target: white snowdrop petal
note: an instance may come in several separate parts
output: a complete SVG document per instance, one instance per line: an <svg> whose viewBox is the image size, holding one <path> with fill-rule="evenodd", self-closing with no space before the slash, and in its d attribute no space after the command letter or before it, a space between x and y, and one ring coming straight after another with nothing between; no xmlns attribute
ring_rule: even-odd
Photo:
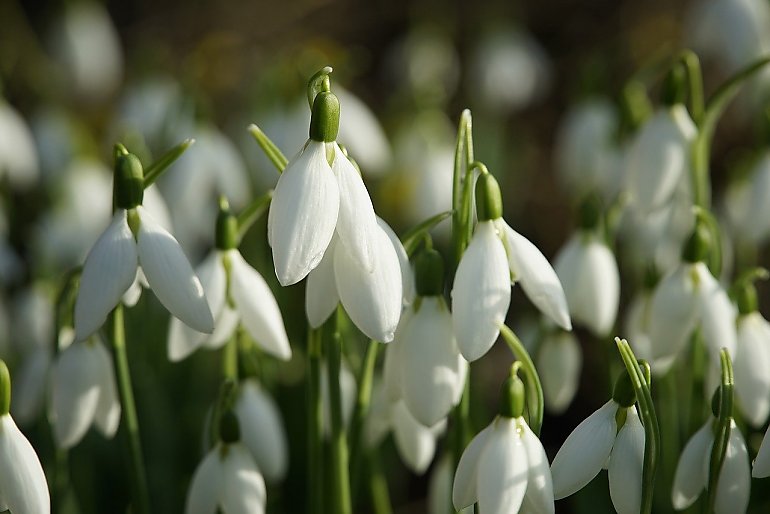
<svg viewBox="0 0 770 514"><path fill-rule="evenodd" d="M662 279L654 290L650 305L649 324L649 337L653 359L677 355L694 329L697 321L698 311L697 299L693 281L693 268L688 264L682 264L674 271Z"/></svg>
<svg viewBox="0 0 770 514"><path fill-rule="evenodd" d="M403 334L413 315L412 307L409 307L404 310L396 330L393 341L386 346L383 367L383 372L384 386L388 399L393 402L403 397L403 372L404 368L403 361Z"/></svg>
<svg viewBox="0 0 770 514"><path fill-rule="evenodd" d="M552 414L561 414L569 407L578 389L582 362L582 351L576 337L571 332L560 332L547 335L541 344L536 356L536 363L541 379L546 409Z"/></svg>
<svg viewBox="0 0 770 514"><path fill-rule="evenodd" d="M452 294L452 310L453 324L459 349L463 355L470 363L483 356L493 345L499 334L499 327L504 321L510 302L510 277L505 250L492 221L478 223L470 243L462 257L457 269Z"/></svg>
<svg viewBox="0 0 770 514"><path fill-rule="evenodd" d="M142 287L138 278L139 270L137 267L137 275L132 283L123 295L121 300L126 307L131 307L135 306L138 302L141 296L142 292Z"/></svg>
<svg viewBox="0 0 770 514"><path fill-rule="evenodd" d="M246 379L241 383L239 395L234 408L240 424L242 440L253 456L258 468L263 474L267 480L273 482L282 480L286 473L288 465L288 447L282 419L279 409L269 394L265 392L255 379Z"/></svg>
<svg viewBox="0 0 770 514"><path fill-rule="evenodd" d="M672 502L675 509L680 510L687 508L694 503L706 485L703 471L704 461L708 461L713 440L712 422L710 418L692 437L687 443L678 461L672 488Z"/></svg>
<svg viewBox="0 0 770 514"><path fill-rule="evenodd" d="M457 510L473 505L478 500L477 487L477 471L480 457L492 432L493 425L491 423L475 436L464 450L457 467L454 478L452 493L453 504Z"/></svg>
<svg viewBox="0 0 770 514"><path fill-rule="evenodd" d="M764 478L770 476L770 434L770 429L767 429L761 443L756 457L752 466L752 477L757 478Z"/></svg>
<svg viewBox="0 0 770 514"><path fill-rule="evenodd" d="M423 425L432 426L448 415L455 402L456 392L461 387L460 378L462 362L454 339L451 316L442 297L423 297L419 309L413 315L402 336L401 360L403 385L403 398L412 415Z"/></svg>
<svg viewBox="0 0 770 514"><path fill-rule="evenodd" d="M266 499L266 489L264 480L248 450L240 443L235 443L227 446L227 453L222 463L223 481L220 497L220 505L223 511L228 514L264 514Z"/></svg>
<svg viewBox="0 0 770 514"><path fill-rule="evenodd" d="M746 512L749 503L751 480L748 450L742 435L735 422L731 421L730 437L717 486L714 509L715 514L730 514L740 512Z"/></svg>
<svg viewBox="0 0 770 514"><path fill-rule="evenodd" d="M477 489L479 510L484 513L493 514L505 514L518 511L522 503L527 488L528 472L527 452L519 434L515 418L498 417L493 423L493 429L479 458L477 473Z"/></svg>
<svg viewBox="0 0 770 514"><path fill-rule="evenodd" d="M508 259L510 269L514 282L520 282L525 293L535 306L564 330L571 330L572 326L566 299L562 286L555 271L540 250L526 238L510 227L507 223L502 222L507 243Z"/></svg>
<svg viewBox="0 0 770 514"><path fill-rule="evenodd" d="M614 442L617 428L615 417L618 405L611 399L577 426L564 442L553 461L551 467L555 499L560 499L575 493L589 483L599 472L607 461Z"/></svg>
<svg viewBox="0 0 770 514"><path fill-rule="evenodd" d="M374 233L377 223L373 206L368 192L360 175L354 166L343 153L335 142L335 158L332 166L339 188L339 213L336 226L336 231L342 244L363 269L370 273L374 270L374 255L375 249L370 238L370 234Z"/></svg>
<svg viewBox="0 0 770 514"><path fill-rule="evenodd" d="M51 416L57 445L62 448L70 448L77 444L84 436L94 419L100 397L99 380L101 362L98 355L90 347L91 343L74 343L59 354L52 371L51 390Z"/></svg>
<svg viewBox="0 0 770 514"><path fill-rule="evenodd" d="M205 457L196 469L189 487L186 500L185 514L216 514L220 496L223 488L223 464L220 460L220 446L216 445Z"/></svg>
<svg viewBox="0 0 770 514"><path fill-rule="evenodd" d="M642 494L642 477L645 441L644 429L638 416L635 407L631 407L627 412L626 422L618 433L611 453L608 467L610 496L614 507L618 514L638 514L641 508Z"/></svg>
<svg viewBox="0 0 770 514"><path fill-rule="evenodd" d="M301 281L320 262L332 237L337 222L340 198L337 181L327 161L325 144L310 140L299 154L289 163L277 182L268 217L268 232L277 278L284 287Z"/></svg>
<svg viewBox="0 0 770 514"><path fill-rule="evenodd" d="M434 467L430 476L428 488L428 514L446 514L455 510L451 502L451 492L453 472L453 460L450 454L445 454Z"/></svg>
<svg viewBox="0 0 770 514"><path fill-rule="evenodd" d="M395 441L400 456L408 468L417 474L423 474L430 464L434 456L437 436L430 428L419 423L412 415L403 401L399 401L391 406L391 419Z"/></svg>
<svg viewBox="0 0 770 514"><path fill-rule="evenodd" d="M264 350L282 360L287 360L291 358L292 352L285 330L282 316L272 292L262 276L246 262L237 250L230 250L227 255L230 260L231 268L231 293L242 323L251 336Z"/></svg>
<svg viewBox="0 0 770 514"><path fill-rule="evenodd" d="M89 253L83 267L78 294L75 305L74 321L77 341L82 341L102 326L109 314L135 279L138 260L136 244L127 222L127 211L119 209L115 214L111 223L98 239Z"/></svg>
<svg viewBox="0 0 770 514"><path fill-rule="evenodd" d="M712 355L716 356L722 347L727 348L731 356L735 356L736 342L736 327L735 322L737 313L725 290L711 274L704 262L700 262L694 265L700 279L699 288L700 312L703 337Z"/></svg>
<svg viewBox="0 0 770 514"><path fill-rule="evenodd" d="M305 303L306 314L311 327L318 328L329 318L336 308L339 302L339 296L337 292L334 273L334 249L337 243L337 238L333 237L320 263L308 275L306 284Z"/></svg>
<svg viewBox="0 0 770 514"><path fill-rule="evenodd" d="M137 210L141 219L138 238L139 261L150 285L156 296L169 312L195 330L209 334L214 330L213 317L202 286L177 241L161 226L153 220L146 210L139 206Z"/></svg>
<svg viewBox="0 0 770 514"><path fill-rule="evenodd" d="M213 333L203 341L202 347L209 349L218 349L225 345L233 336L240 322L240 317L237 311L232 309L226 302L215 322L216 326Z"/></svg>
<svg viewBox="0 0 770 514"><path fill-rule="evenodd" d="M367 337L385 343L392 341L400 317L403 296L401 270L397 254L387 235L379 226L375 226L374 231L366 236L372 238L375 251L373 272L367 272L341 243L335 246L334 263L334 274L340 301L353 322Z"/></svg>
<svg viewBox="0 0 770 514"><path fill-rule="evenodd" d="M761 427L767 419L770 412L770 359L770 327L758 311L739 317L737 324L737 346L734 361L735 390L737 403L746 420L754 427Z"/></svg>
<svg viewBox="0 0 770 514"><path fill-rule="evenodd" d="M98 380L99 396L94 417L94 421L96 425L105 437L112 438L116 433L119 426L121 414L121 405L118 396L115 373L113 364L109 354L101 342L95 342L90 350L94 355L95 364L98 370Z"/></svg>
<svg viewBox="0 0 770 514"><path fill-rule="evenodd" d="M527 487L523 503L526 511L535 514L553 514L555 510L552 479L548 459L542 444L526 423L520 417L519 424L522 441L526 451L528 470Z"/></svg>
<svg viewBox="0 0 770 514"><path fill-rule="evenodd" d="M31 444L16 426L10 415L0 416L0 463L0 482L2 489L2 502L15 514L50 514L50 498L45 475L37 455Z"/></svg>
<svg viewBox="0 0 770 514"><path fill-rule="evenodd" d="M390 240L395 250L398 257L401 270L402 282L402 288L404 301L407 305L412 302L416 293L413 273L411 267L407 253L400 240L391 227L381 218L377 217L377 222L380 227L386 234Z"/></svg>

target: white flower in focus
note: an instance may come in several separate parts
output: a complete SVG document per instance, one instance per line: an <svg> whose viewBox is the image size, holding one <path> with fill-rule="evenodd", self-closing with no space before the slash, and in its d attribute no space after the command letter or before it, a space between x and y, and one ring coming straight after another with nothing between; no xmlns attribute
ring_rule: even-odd
<svg viewBox="0 0 770 514"><path fill-rule="evenodd" d="M40 174L37 150L32 134L26 122L13 107L8 104L0 96L0 176L7 177L12 186L22 189L27 189L37 182Z"/></svg>
<svg viewBox="0 0 770 514"><path fill-rule="evenodd" d="M105 437L112 438L118 429L121 413L121 407L118 397L113 365L109 355L102 343L93 338L87 341L75 343L62 350L57 356L51 373L50 392L49 419L53 426L57 446L66 449L77 445L94 422Z"/></svg>
<svg viewBox="0 0 770 514"><path fill-rule="evenodd" d="M631 202L635 208L643 213L648 213L664 206L670 199L681 180L689 180L688 174L691 146L697 134L697 130L684 105L677 104L658 110L640 129L630 149L627 161L627 187Z"/></svg>
<svg viewBox="0 0 770 514"><path fill-rule="evenodd" d="M682 510L692 505L708 484L711 452L714 441L714 419L710 418L692 437L685 446L676 469L672 490L672 501L675 510ZM746 511L749 500L751 479L749 469L749 456L743 436L731 418L730 425L730 435L723 464L719 474L714 509L715 514L726 514Z"/></svg>
<svg viewBox="0 0 770 514"><path fill-rule="evenodd" d="M584 324L596 335L600 337L607 335L613 327L617 314L620 296L620 278L617 263L614 255L598 236L587 231L573 235L556 257L554 268L564 290L571 317Z"/></svg>
<svg viewBox="0 0 770 514"><path fill-rule="evenodd" d="M536 366L539 371L544 397L545 407L551 414L558 415L564 412L569 406L578 390L582 360L582 352L579 342L573 333L561 331L555 331L546 335L540 344L535 358Z"/></svg>

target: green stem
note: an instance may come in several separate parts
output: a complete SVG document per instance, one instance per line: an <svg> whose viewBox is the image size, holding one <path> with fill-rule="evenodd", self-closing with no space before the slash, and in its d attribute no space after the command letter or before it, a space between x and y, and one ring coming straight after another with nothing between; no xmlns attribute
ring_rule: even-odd
<svg viewBox="0 0 770 514"><path fill-rule="evenodd" d="M464 218L465 214L460 208L463 202L465 189L469 189L469 185L466 179L469 165L474 159L472 132L472 121L471 112L467 109L462 112L460 119L457 136L453 177L453 196L452 207L453 211L452 228L453 258L450 276L453 276L453 271L459 263L460 259L465 248L463 235L465 231L464 226L468 223Z"/></svg>
<svg viewBox="0 0 770 514"><path fill-rule="evenodd" d="M331 427L331 459L332 481L332 509L335 514L352 514L348 463L348 448L342 410L342 396L340 382L340 375L342 363L342 339L338 329L336 316L331 321L333 332L326 340L326 351L329 391Z"/></svg>
<svg viewBox="0 0 770 514"><path fill-rule="evenodd" d="M366 417L368 413L371 400L374 371L380 343L374 340L370 340L367 346L359 378L357 399L353 415L349 440L350 448L350 474L352 495L357 495L359 489L358 484L360 480L364 449L362 439L362 433Z"/></svg>
<svg viewBox="0 0 770 514"><path fill-rule="evenodd" d="M282 173L288 164L288 160L275 143L256 125L253 124L248 127L248 130L257 142L267 157L280 173Z"/></svg>
<svg viewBox="0 0 770 514"><path fill-rule="evenodd" d="M238 243L243 238L246 233L251 227L263 214L269 206L273 197L274 190L270 189L266 193L249 203L237 217L238 231Z"/></svg>
<svg viewBox="0 0 770 514"><path fill-rule="evenodd" d="M133 502L132 510L139 514L150 514L150 503L140 438L138 421L132 388L128 359L126 349L123 307L119 302L113 312L113 357L123 418L122 430L130 459L130 473Z"/></svg>
<svg viewBox="0 0 770 514"><path fill-rule="evenodd" d="M368 466L369 491L371 496L372 507L374 514L391 514L392 510L386 477L382 470L379 453L379 449L375 448L369 452L367 460Z"/></svg>
<svg viewBox="0 0 770 514"><path fill-rule="evenodd" d="M411 257L418 248L420 243L433 227L450 216L454 215L454 211L444 211L427 219L415 226L407 232L400 238L407 254Z"/></svg>
<svg viewBox="0 0 770 514"><path fill-rule="evenodd" d="M308 352L309 366L308 389L308 482L309 486L308 503L308 512L312 514L319 514L323 512L323 486L322 455L323 451L321 431L322 421L322 402L320 390L321 384L321 362L322 354L320 329L308 329Z"/></svg>
<svg viewBox="0 0 770 514"><path fill-rule="evenodd" d="M237 334L234 334L231 338L225 345L222 352L222 369L223 379L237 382L238 378L238 343Z"/></svg>
<svg viewBox="0 0 770 514"><path fill-rule="evenodd" d="M642 482L642 495L641 514L648 514L652 512L655 477L660 448L660 432L656 413L650 392L649 378L645 372L640 366L628 342L624 339L615 338L618 349L624 363L635 392L640 415L645 431L645 439Z"/></svg>
<svg viewBox="0 0 770 514"><path fill-rule="evenodd" d="M699 57L691 50L688 49L681 52L679 58L686 70L689 89L689 108L690 114L695 124L699 126L702 122L705 110L704 103L703 80Z"/></svg>
<svg viewBox="0 0 770 514"><path fill-rule="evenodd" d="M510 328L503 324L500 327L501 334L515 356L521 363L524 374L527 396L527 406L529 414L528 424L534 433L539 436L542 425L544 408L544 402L542 386L534 364L524 346L515 334Z"/></svg>
<svg viewBox="0 0 770 514"><path fill-rule="evenodd" d="M194 139L190 138L175 146L165 153L157 160L150 165L144 172L143 185L145 189L154 183L162 174L170 166L191 146L195 143Z"/></svg>
<svg viewBox="0 0 770 514"><path fill-rule="evenodd" d="M707 503L706 512L711 513L714 508L719 478L725 458L729 443L732 421L734 380L731 360L727 348L721 348L720 353L721 375L721 384L719 390L719 396L718 415L714 429L714 443L712 447L710 459Z"/></svg>

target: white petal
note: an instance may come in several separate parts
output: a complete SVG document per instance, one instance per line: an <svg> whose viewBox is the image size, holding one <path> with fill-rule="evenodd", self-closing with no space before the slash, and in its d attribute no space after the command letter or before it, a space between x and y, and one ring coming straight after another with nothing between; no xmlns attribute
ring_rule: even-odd
<svg viewBox="0 0 770 514"><path fill-rule="evenodd" d="M268 231L277 278L282 285L287 286L299 282L320 262L334 232L337 221L340 201L338 184L326 159L326 147L324 143L309 141L306 146L287 166L278 181L270 207L268 219Z"/></svg>
<svg viewBox="0 0 770 514"><path fill-rule="evenodd" d="M697 321L698 307L695 287L693 280L693 268L687 264L683 264L670 274L663 278L655 288L651 301L649 323L649 335L653 357L657 358L677 355L688 339L695 327Z"/></svg>
<svg viewBox="0 0 770 514"><path fill-rule="evenodd" d="M407 253L400 240L394 231L385 221L378 217L377 222L380 227L388 236L395 250L398 257L401 270L403 296L405 305L412 302L416 293L413 274Z"/></svg>
<svg viewBox="0 0 770 514"><path fill-rule="evenodd" d="M399 401L391 407L391 415L394 437L399 454L406 466L417 474L423 474L432 461L435 451L437 437L431 429L419 423L411 414L403 401Z"/></svg>
<svg viewBox="0 0 770 514"><path fill-rule="evenodd" d="M403 359L403 334L407 326L413 315L413 308L406 308L403 313L400 320L392 342L386 347L383 368L383 377L385 384L385 390L388 398L392 403L403 397L403 372L404 368Z"/></svg>
<svg viewBox="0 0 770 514"><path fill-rule="evenodd" d="M336 231L342 244L363 269L369 272L373 272L375 260L374 256L376 243L370 239L374 231L377 223L371 199L360 175L356 169L344 154L335 142L335 158L332 166L339 188L339 213L336 226Z"/></svg>
<svg viewBox="0 0 770 514"><path fill-rule="evenodd" d="M226 276L222 260L222 254L218 251L214 251L207 256L202 263L197 266L195 272L205 293L209 308L216 321L216 331L219 327L221 314L225 304ZM168 359L173 362L184 359L202 345L207 338L206 334L198 331L183 323L178 318L173 318L169 325L168 348Z"/></svg>
<svg viewBox="0 0 770 514"><path fill-rule="evenodd" d="M642 479L645 439L644 429L634 407L627 409L627 417L625 423L618 433L610 458L608 467L610 496L614 507L618 514L638 514L641 508L642 494Z"/></svg>
<svg viewBox="0 0 770 514"><path fill-rule="evenodd" d="M717 356L722 347L727 348L731 356L735 356L736 340L737 336L735 321L737 313L735 308L722 287L712 275L705 264L701 262L694 265L699 277L700 319L703 337L712 356Z"/></svg>
<svg viewBox="0 0 770 514"><path fill-rule="evenodd" d="M758 311L738 318L737 339L737 346L734 362L735 389L737 403L746 420L754 427L761 427L767 419L770 412L770 349L770 326Z"/></svg>
<svg viewBox="0 0 770 514"><path fill-rule="evenodd" d="M95 359L98 363L98 378L99 398L94 417L94 421L96 425L105 437L110 438L114 436L118 429L121 415L121 407L118 395L114 368L109 354L101 342L95 342L89 350L94 353Z"/></svg>
<svg viewBox="0 0 770 514"><path fill-rule="evenodd" d="M205 457L196 469L189 487L186 501L185 514L216 514L220 496L224 486L223 465L220 459L220 445L216 445Z"/></svg>
<svg viewBox="0 0 770 514"><path fill-rule="evenodd" d="M457 468L454 478L452 494L454 507L458 510L472 505L478 501L477 486L477 470L480 457L492 432L493 425L491 423L475 436L464 450L459 462Z"/></svg>
<svg viewBox="0 0 770 514"><path fill-rule="evenodd" d="M46 478L37 455L28 440L18 429L10 415L0 416L0 485L2 500L9 509L15 514L50 514L50 498Z"/></svg>
<svg viewBox="0 0 770 514"><path fill-rule="evenodd" d="M318 328L326 321L336 308L339 302L339 296L337 292L334 273L334 250L338 239L333 237L319 265L309 273L306 284L305 303L306 314L311 327Z"/></svg>
<svg viewBox="0 0 770 514"><path fill-rule="evenodd" d="M93 421L99 401L100 392L99 385L101 371L99 367L102 363L101 356L91 348L92 342L74 343L59 354L53 368L51 384L51 420L57 445L62 448L70 448L77 444L85 434Z"/></svg>
<svg viewBox="0 0 770 514"><path fill-rule="evenodd" d="M460 354L455 341L452 328L452 319L442 297L424 297L418 309L413 315L402 336L401 363L403 367L403 398L412 415L423 425L432 426L448 415L454 405L458 390L462 390L463 385L460 380L462 367Z"/></svg>
<svg viewBox="0 0 770 514"><path fill-rule="evenodd" d="M369 338L386 343L392 340L400 317L403 296L401 270L397 254L386 233L377 225L369 236L375 241L374 267L371 273L367 272L347 250L343 244L336 244L334 259L334 276L341 303L356 326Z"/></svg>
<svg viewBox="0 0 770 514"><path fill-rule="evenodd" d="M711 447L713 444L712 419L709 419L692 437L685 446L677 465L672 490L672 501L675 509L680 510L687 508L696 500L706 485L704 478L703 467L709 460Z"/></svg>
<svg viewBox="0 0 770 514"><path fill-rule="evenodd" d="M277 303L270 288L260 274L246 262L237 250L232 250L227 253L231 266L231 293L243 324L255 342L267 352L283 360L289 360L292 354L282 317Z"/></svg>
<svg viewBox="0 0 770 514"><path fill-rule="evenodd" d="M142 287L140 283L139 278L140 269L137 266L137 273L135 279L123 295L121 300L126 307L131 307L135 306L138 302L141 296L142 292Z"/></svg>
<svg viewBox="0 0 770 514"><path fill-rule="evenodd" d="M499 327L504 321L510 302L510 277L505 250L492 221L478 223L470 243L462 257L457 269L452 295L452 309L453 323L458 345L464 357L470 362L479 359L491 348L499 334Z"/></svg>
<svg viewBox="0 0 770 514"><path fill-rule="evenodd" d="M264 480L248 450L240 443L228 445L226 455L222 464L223 482L220 499L220 505L223 511L228 514L260 514L264 513L266 498L266 490Z"/></svg>
<svg viewBox="0 0 770 514"><path fill-rule="evenodd" d="M555 499L560 499L575 493L589 483L599 472L607 461L614 442L617 428L615 417L618 405L611 399L577 426L565 441L555 457L551 466Z"/></svg>
<svg viewBox="0 0 770 514"><path fill-rule="evenodd" d="M546 409L553 414L561 414L569 407L578 389L582 362L582 351L577 339L571 332L559 332L547 335L543 340L536 356L536 363L541 379Z"/></svg>
<svg viewBox="0 0 770 514"><path fill-rule="evenodd" d="M524 421L520 419L519 423L522 441L525 447L527 457L528 471L527 487L523 504L526 511L535 514L553 514L555 510L552 480L548 459L541 442Z"/></svg>
<svg viewBox="0 0 770 514"><path fill-rule="evenodd" d="M756 458L753 463L752 470L752 476L755 478L764 478L770 476L770 434L770 427L765 433L759 448Z"/></svg>
<svg viewBox="0 0 770 514"><path fill-rule="evenodd" d="M730 514L740 512L746 512L749 502L751 481L748 451L742 435L735 423L731 421L731 428L729 441L717 486L714 509L715 514Z"/></svg>
<svg viewBox="0 0 770 514"><path fill-rule="evenodd" d="M133 282L136 275L138 261L136 244L127 222L127 211L119 209L115 214L111 223L91 249L83 267L75 310L74 318L76 333L76 340L82 341L103 325L108 315L120 300L122 296Z"/></svg>
<svg viewBox="0 0 770 514"><path fill-rule="evenodd" d="M546 258L534 244L510 227L506 222L502 223L507 244L507 253L510 270L514 282L520 282L523 289L530 300L537 308L565 330L571 330L572 326L569 314L566 298L561 284L554 270Z"/></svg>
<svg viewBox="0 0 770 514"><path fill-rule="evenodd" d="M455 511L451 502L451 491L453 476L453 460L450 454L446 454L439 460L437 465L432 469L429 481L428 492L428 514L445 514Z"/></svg>
<svg viewBox="0 0 770 514"><path fill-rule="evenodd" d="M218 349L225 345L233 336L240 322L240 317L237 311L233 309L226 303L225 303L215 322L216 326L214 332L203 342L202 347L209 349Z"/></svg>
<svg viewBox="0 0 770 514"><path fill-rule="evenodd" d="M616 260L611 251L593 235L585 234L576 234L559 253L556 258L554 267L563 287L572 320L582 322L598 336L606 336L613 327L618 309L620 290L620 278Z"/></svg>
<svg viewBox="0 0 770 514"><path fill-rule="evenodd" d="M255 379L246 379L241 383L239 395L234 408L240 423L242 441L252 454L257 465L268 481L274 482L282 480L286 473L288 465L288 454L286 436L280 411L272 398L261 387Z"/></svg>
<svg viewBox="0 0 770 514"><path fill-rule="evenodd" d="M178 242L149 215L140 205L137 209L141 220L138 237L139 261L153 291L162 304L176 317L192 328L200 332L211 333L215 327L202 285L194 273Z"/></svg>
<svg viewBox="0 0 770 514"><path fill-rule="evenodd" d="M493 429L479 458L477 474L477 489L479 510L484 513L491 514L505 514L518 511L521 505L527 488L528 474L528 466L527 453L518 431L516 419L503 417L498 417L493 423Z"/></svg>

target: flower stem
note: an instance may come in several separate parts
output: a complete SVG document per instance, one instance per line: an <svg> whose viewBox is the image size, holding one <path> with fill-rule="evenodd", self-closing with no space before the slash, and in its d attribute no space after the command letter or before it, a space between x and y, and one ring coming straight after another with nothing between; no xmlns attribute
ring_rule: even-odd
<svg viewBox="0 0 770 514"><path fill-rule="evenodd" d="M704 103L703 80L700 62L698 56L691 50L688 49L680 52L679 59L686 69L687 79L689 90L689 108L690 114L695 124L699 126L703 118L705 110Z"/></svg>
<svg viewBox="0 0 770 514"><path fill-rule="evenodd" d="M127 450L129 454L131 467L130 471L132 494L134 502L132 510L139 514L150 514L150 503L142 451L137 417L126 349L123 308L122 304L118 304L113 312L113 356L123 417L122 429Z"/></svg>
<svg viewBox="0 0 770 514"><path fill-rule="evenodd" d="M527 407L529 414L528 424L534 433L539 436L543 420L544 402L542 386L534 364L524 346L515 334L510 328L503 324L500 327L501 334L516 358L521 362L522 368L526 382L527 398Z"/></svg>
<svg viewBox="0 0 770 514"><path fill-rule="evenodd" d="M370 340L366 349L358 383L358 390L357 399L353 415L349 440L350 448L350 465L351 495L357 495L359 487L364 450L362 440L362 433L365 420L368 413L371 400L374 370L380 343L374 340Z"/></svg>
<svg viewBox="0 0 770 514"><path fill-rule="evenodd" d="M280 173L282 173L288 164L288 160L275 143L256 125L253 124L248 127L248 130L259 145L267 157Z"/></svg>
<svg viewBox="0 0 770 514"><path fill-rule="evenodd" d="M238 332L236 332L225 345L222 352L222 369L223 379L227 380L229 379L237 382L238 378Z"/></svg>
<svg viewBox="0 0 770 514"><path fill-rule="evenodd" d="M732 421L734 380L731 360L727 348L721 348L720 353L721 375L721 384L719 390L719 401L717 422L714 431L714 441L711 452L709 470L708 490L706 513L713 512L715 503L718 483L729 443Z"/></svg>
<svg viewBox="0 0 770 514"><path fill-rule="evenodd" d="M151 185L191 146L195 143L195 139L189 138L180 143L169 150L144 170L143 186L145 189Z"/></svg>
<svg viewBox="0 0 770 514"><path fill-rule="evenodd" d="M466 214L461 208L465 196L464 191L470 187L466 179L469 165L474 159L472 132L472 121L471 112L466 109L461 113L457 135L453 179L453 197L452 206L453 210L452 227L453 258L449 275L454 276L453 272L458 264L467 244L464 236L468 222L465 218Z"/></svg>
<svg viewBox="0 0 770 514"><path fill-rule="evenodd" d="M319 329L308 329L308 352L309 366L308 389L308 479L309 488L307 513L318 514L323 513L323 486L321 429L322 421L322 408L320 388L321 372L321 334Z"/></svg>
<svg viewBox="0 0 770 514"><path fill-rule="evenodd" d="M380 462L379 449L375 448L368 453L367 464L368 462L368 470L369 488L371 497L372 509L374 514L391 514L392 510L386 477L384 475Z"/></svg>
<svg viewBox="0 0 770 514"><path fill-rule="evenodd" d="M327 365L329 389L331 422L331 451L332 477L332 511L336 514L352 514L348 462L348 450L346 434L343 420L340 378L340 373L342 362L342 339L337 328L335 319L333 334L327 338Z"/></svg>

